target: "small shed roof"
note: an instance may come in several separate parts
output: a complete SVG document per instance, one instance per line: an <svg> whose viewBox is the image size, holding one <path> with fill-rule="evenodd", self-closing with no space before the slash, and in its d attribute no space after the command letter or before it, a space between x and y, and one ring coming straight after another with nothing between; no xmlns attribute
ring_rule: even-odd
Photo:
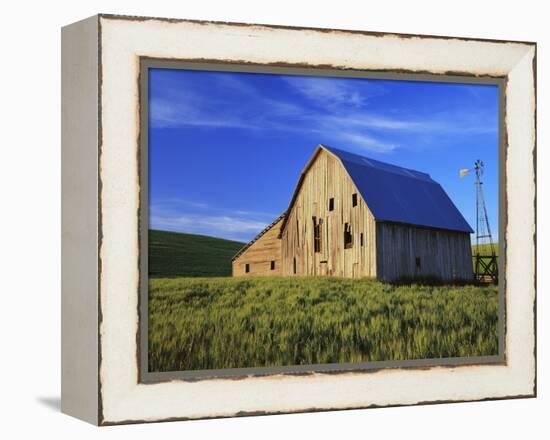
<svg viewBox="0 0 550 440"><path fill-rule="evenodd" d="M251 240L247 243L232 257L232 261L234 261L239 257L251 246L264 235L279 222L285 217L287 211L285 211L271 223L268 225Z"/></svg>
<svg viewBox="0 0 550 440"><path fill-rule="evenodd" d="M472 233L472 229L441 186L426 173L389 164L341 150L320 144L314 158L320 149L324 149L338 158L348 173L374 217L378 221L388 221L441 229L461 231Z"/></svg>

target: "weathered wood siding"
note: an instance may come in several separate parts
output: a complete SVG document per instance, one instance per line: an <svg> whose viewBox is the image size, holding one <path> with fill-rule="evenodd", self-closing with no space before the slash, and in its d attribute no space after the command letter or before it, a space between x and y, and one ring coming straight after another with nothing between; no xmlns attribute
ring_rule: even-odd
<svg viewBox="0 0 550 440"><path fill-rule="evenodd" d="M421 277L436 277L446 281L472 279L473 275L470 237L469 233L422 228L391 223L378 222L376 227L377 243L377 278L383 281L394 281L402 277L410 278ZM419 257L419 266L416 264Z"/></svg>
<svg viewBox="0 0 550 440"><path fill-rule="evenodd" d="M351 179L339 160L325 150L321 150L310 166L299 189L282 234L282 275L322 275L348 277L376 276L376 229L373 217ZM321 252L314 252L314 243L313 218L322 219L321 234ZM350 224L353 241L352 248L344 249L344 223ZM329 211L329 198L334 198L334 211ZM357 194L357 206L352 206L352 194ZM363 234L363 245L361 245L361 234Z"/></svg>
<svg viewBox="0 0 550 440"><path fill-rule="evenodd" d="M282 218L276 223L252 244L240 255L233 261L232 266L233 276L281 276L281 241L279 237L282 220ZM274 261L275 267L272 271L271 267L271 261ZM246 274L246 264L249 264L249 272Z"/></svg>

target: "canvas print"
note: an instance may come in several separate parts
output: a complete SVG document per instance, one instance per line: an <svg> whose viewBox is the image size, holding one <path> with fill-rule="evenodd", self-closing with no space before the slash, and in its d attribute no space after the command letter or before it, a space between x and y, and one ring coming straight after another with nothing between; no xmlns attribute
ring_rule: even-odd
<svg viewBox="0 0 550 440"><path fill-rule="evenodd" d="M497 84L466 82L219 71L178 68L149 68L147 84L148 310L148 372L167 372L247 368L358 364L380 361L433 360L494 356L499 354L499 88Z"/></svg>

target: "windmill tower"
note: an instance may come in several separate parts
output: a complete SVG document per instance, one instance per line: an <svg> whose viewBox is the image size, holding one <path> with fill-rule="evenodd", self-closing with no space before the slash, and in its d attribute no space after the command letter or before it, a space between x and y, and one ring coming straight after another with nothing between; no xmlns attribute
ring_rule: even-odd
<svg viewBox="0 0 550 440"><path fill-rule="evenodd" d="M487 210L484 197L482 176L484 171L484 162L478 159L475 163L473 169L465 169L460 171L460 176L463 177L471 171L475 171L476 205L476 245L473 253L474 267L474 272L477 280L486 282L489 281L494 283L498 283L498 264L495 243L493 242Z"/></svg>

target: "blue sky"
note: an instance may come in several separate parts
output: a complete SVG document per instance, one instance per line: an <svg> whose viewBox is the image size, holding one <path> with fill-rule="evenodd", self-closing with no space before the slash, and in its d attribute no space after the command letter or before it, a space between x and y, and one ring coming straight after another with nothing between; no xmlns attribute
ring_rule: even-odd
<svg viewBox="0 0 550 440"><path fill-rule="evenodd" d="M202 234L247 242L287 208L301 170L319 143L428 173L441 184L471 226L475 229L475 195L472 174L459 179L459 169L472 167L478 157L485 162L484 188L494 240L498 231L498 91L497 85L477 85L391 80L338 78L165 69L149 69L149 199L151 228Z"/></svg>

